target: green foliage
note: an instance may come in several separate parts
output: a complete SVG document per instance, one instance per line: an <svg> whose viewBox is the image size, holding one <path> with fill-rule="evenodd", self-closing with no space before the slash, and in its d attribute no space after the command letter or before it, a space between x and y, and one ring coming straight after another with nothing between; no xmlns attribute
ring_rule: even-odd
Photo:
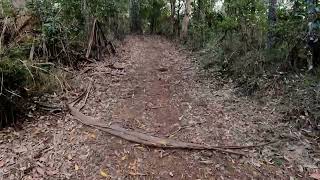
<svg viewBox="0 0 320 180"><path fill-rule="evenodd" d="M57 85L57 83L53 76L51 70L53 69L49 66L45 67L41 67L41 65L27 60L5 58L0 61L0 68L2 83L3 94L9 96L13 96L17 95L22 96L21 92L22 93L26 93L20 91L28 88L30 94L43 92L47 91ZM14 91L14 94L10 93Z"/></svg>
<svg viewBox="0 0 320 180"><path fill-rule="evenodd" d="M26 103L28 102L28 98L34 95L38 95L44 92L49 92L50 90L57 89L57 82L51 74L49 73L50 69L46 69L32 62L9 58L1 58L0 65L0 85L1 89L0 94L0 128L4 127L13 123L16 119L17 113L22 112L26 107Z"/></svg>
<svg viewBox="0 0 320 180"><path fill-rule="evenodd" d="M284 5L281 1L276 8L277 18L274 26L268 18L268 2L263 0L224 0L222 10L216 9L217 0L201 0L192 2L192 10L186 43L196 50L204 49L206 53L203 57L207 68L214 63L222 73L233 77L243 84L251 89L257 89L267 77L277 73L290 70L290 62L299 60L299 69L306 68L307 51L304 47L307 33L320 31L320 19L315 12L319 5L306 0L292 0L293 6ZM21 82L20 87L30 86L30 80L40 82L38 79L44 79L43 70L40 70L22 60L28 59L31 47L35 46L36 52L43 52L43 56L55 59L57 54L65 54L58 52L70 51L79 46L84 50L89 35L93 19L97 19L103 25L102 29L108 34L108 38L121 38L130 30L140 33L147 32L157 34L172 35L173 31L179 37L184 11L182 0L176 0L175 11L171 16L170 0L97 0L93 1L85 0L32 0L28 6L30 11L40 20L39 24L32 29L39 34L17 46L6 49L3 56L6 60L0 62L0 68L6 78L6 83L13 82ZM14 16L10 0L1 0L0 5L0 17L7 16ZM268 47L270 34L274 40L272 47ZM70 57L58 56L62 59L69 59Z"/></svg>
<svg viewBox="0 0 320 180"><path fill-rule="evenodd" d="M141 29L138 31L143 31L143 32L147 31L151 33L166 34L169 32L170 21L169 16L170 18L170 12L169 7L166 0L142 0L138 1L132 0L131 3L130 14L131 12L131 23L136 27L132 27L132 29Z"/></svg>
<svg viewBox="0 0 320 180"><path fill-rule="evenodd" d="M236 29L239 25L239 24L236 19L237 18L226 16L228 17L224 17L223 20L218 22L217 27L223 31L223 30L226 31L232 30Z"/></svg>
<svg viewBox="0 0 320 180"><path fill-rule="evenodd" d="M93 2L89 1L77 0L33 0L29 5L30 9L34 12L36 16L40 17L42 24L41 30L45 38L51 41L55 42L56 39L66 38L69 39L76 39L81 40L87 37L88 32L87 31L90 27L90 22L86 21L92 21L93 18L97 18L100 22L105 23L106 27L105 27L108 32L122 31L123 33L128 28L123 26L124 22L127 17L128 8L128 4L126 0L97 0ZM123 27L123 28L124 29L119 29L119 27Z"/></svg>
<svg viewBox="0 0 320 180"><path fill-rule="evenodd" d="M0 18L2 17L9 16L13 16L14 13L13 10L11 2L11 0L1 0L0 3Z"/></svg>
<svg viewBox="0 0 320 180"><path fill-rule="evenodd" d="M307 6L304 0L295 0L293 6L283 5L281 2L277 8L277 21L274 27L269 27L267 12L268 5L265 1L257 0L241 0L237 1L225 0L223 6L223 11L215 11L206 7L212 7L208 1L200 1L204 4L201 10L197 10L201 5L199 0L194 5L194 16L191 20L190 35L189 40L191 45L208 49L213 48L218 52L222 52L215 55L214 57L219 59L223 65L222 69L229 74L235 75L237 78L242 77L250 81L250 78L260 78L269 74L275 73L275 71L288 71L281 67L289 66L292 56L295 60L306 61L306 56L300 55L307 52L303 52L303 45L308 26L308 11L306 11ZM266 49L267 37L271 31L275 40L274 49ZM198 12L204 12L206 17L212 18L201 18ZM298 49L299 53L295 53Z"/></svg>
<svg viewBox="0 0 320 180"><path fill-rule="evenodd" d="M22 63L17 60L8 59L8 58L4 60L1 60L0 63L0 70L3 80L2 84L3 88L6 88L10 90L14 89L18 89L27 85L27 80L28 80L30 76L26 68L27 67L24 67Z"/></svg>

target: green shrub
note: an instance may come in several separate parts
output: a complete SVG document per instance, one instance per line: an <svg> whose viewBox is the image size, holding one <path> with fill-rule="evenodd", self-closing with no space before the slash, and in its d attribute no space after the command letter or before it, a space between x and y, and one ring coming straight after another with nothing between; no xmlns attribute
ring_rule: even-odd
<svg viewBox="0 0 320 180"><path fill-rule="evenodd" d="M19 112L23 112L27 105L30 97L35 95L39 95L43 93L53 89L57 89L58 85L56 80L50 72L50 67L41 67L38 65L28 61L24 61L17 59L4 58L3 60L0 60L0 83L1 87L0 98L0 128L10 124L15 121L16 117Z"/></svg>

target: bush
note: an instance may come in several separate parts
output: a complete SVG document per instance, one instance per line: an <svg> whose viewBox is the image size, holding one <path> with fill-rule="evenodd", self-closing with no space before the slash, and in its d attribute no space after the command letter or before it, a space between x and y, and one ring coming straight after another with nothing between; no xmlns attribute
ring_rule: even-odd
<svg viewBox="0 0 320 180"><path fill-rule="evenodd" d="M51 75L50 71L50 67L41 67L34 63L27 61L23 61L19 59L14 59L6 58L0 61L0 80L1 84L0 101L0 128L11 124L16 121L17 115L19 112L23 112L27 107L28 102L30 97L40 94L44 92L48 92L53 89L57 89L57 83L53 76Z"/></svg>

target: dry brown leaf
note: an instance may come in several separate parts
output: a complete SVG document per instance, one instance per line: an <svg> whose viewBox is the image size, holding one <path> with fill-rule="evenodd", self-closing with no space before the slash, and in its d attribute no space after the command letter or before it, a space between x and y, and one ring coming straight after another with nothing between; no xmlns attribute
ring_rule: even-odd
<svg viewBox="0 0 320 180"><path fill-rule="evenodd" d="M310 178L312 178L316 180L320 180L320 173L317 172L315 173L310 174Z"/></svg>
<svg viewBox="0 0 320 180"><path fill-rule="evenodd" d="M5 164L5 162L1 160L0 161L0 167L3 167Z"/></svg>
<svg viewBox="0 0 320 180"><path fill-rule="evenodd" d="M58 174L58 171L54 170L55 171L48 171L45 173L49 176L52 176Z"/></svg>
<svg viewBox="0 0 320 180"><path fill-rule="evenodd" d="M79 169L79 167L76 163L75 165L75 171L78 171Z"/></svg>
<svg viewBox="0 0 320 180"><path fill-rule="evenodd" d="M22 146L18 148L13 150L15 153L23 153L28 151L28 149L24 146Z"/></svg>
<svg viewBox="0 0 320 180"><path fill-rule="evenodd" d="M100 171L100 175L104 177L109 177L108 172L104 171L106 170L101 169Z"/></svg>
<svg viewBox="0 0 320 180"><path fill-rule="evenodd" d="M47 158L46 157L42 157L38 160L41 162L46 162L47 160Z"/></svg>
<svg viewBox="0 0 320 180"><path fill-rule="evenodd" d="M93 139L96 139L96 134L92 133L88 133L88 136Z"/></svg>
<svg viewBox="0 0 320 180"><path fill-rule="evenodd" d="M146 176L146 174L141 173L129 172L129 175L134 176Z"/></svg>
<svg viewBox="0 0 320 180"><path fill-rule="evenodd" d="M122 157L121 160L123 161L127 159L127 155L126 155Z"/></svg>
<svg viewBox="0 0 320 180"><path fill-rule="evenodd" d="M165 140L162 140L158 142L163 145L167 145L169 143Z"/></svg>
<svg viewBox="0 0 320 180"><path fill-rule="evenodd" d="M42 168L38 167L37 166L36 170L40 175L45 176L45 172Z"/></svg>

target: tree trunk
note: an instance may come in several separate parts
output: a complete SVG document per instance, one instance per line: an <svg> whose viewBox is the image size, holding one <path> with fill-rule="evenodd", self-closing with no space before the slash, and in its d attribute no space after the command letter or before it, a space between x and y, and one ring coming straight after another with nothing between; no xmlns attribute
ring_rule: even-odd
<svg viewBox="0 0 320 180"><path fill-rule="evenodd" d="M205 3L204 0L198 0L197 8L198 6L197 10L198 8L196 15L197 13L197 20L201 22L204 20L205 13L205 9L204 4Z"/></svg>
<svg viewBox="0 0 320 180"><path fill-rule="evenodd" d="M86 43L90 38L91 29L92 23L92 17L91 19L89 9L87 4L87 0L82 0L82 14L84 18L85 22L84 22L86 38Z"/></svg>
<svg viewBox="0 0 320 180"><path fill-rule="evenodd" d="M175 25L177 30L178 30L178 34L177 32L178 38L180 36L181 32L180 24L181 20L181 13L180 15L181 7L181 0L178 0L178 6L177 17Z"/></svg>
<svg viewBox="0 0 320 180"><path fill-rule="evenodd" d="M176 34L175 23L175 19L176 5L176 0L170 0L171 10L171 32L173 36Z"/></svg>
<svg viewBox="0 0 320 180"><path fill-rule="evenodd" d="M130 17L131 23L130 28L131 32L136 33L142 33L142 26L140 14L140 4L139 0L130 0Z"/></svg>
<svg viewBox="0 0 320 180"><path fill-rule="evenodd" d="M307 69L311 70L314 68L318 68L320 65L320 46L319 37L320 39L319 29L318 25L320 20L318 18L318 13L316 8L318 4L318 1L316 0L308 0L307 3L308 8L307 8L309 16L308 21L308 29L309 27L308 36L308 43L307 43L311 53L312 54L311 61L309 61L309 68Z"/></svg>
<svg viewBox="0 0 320 180"><path fill-rule="evenodd" d="M183 39L185 39L187 37L188 33L188 28L190 20L191 12L191 6L192 0L185 0L185 12L182 24L182 30L180 38Z"/></svg>
<svg viewBox="0 0 320 180"><path fill-rule="evenodd" d="M276 14L276 10L277 0L269 0L269 8L268 17L269 29L267 41L267 48L269 49L273 48L275 39L274 34L274 30L276 23L277 16Z"/></svg>

